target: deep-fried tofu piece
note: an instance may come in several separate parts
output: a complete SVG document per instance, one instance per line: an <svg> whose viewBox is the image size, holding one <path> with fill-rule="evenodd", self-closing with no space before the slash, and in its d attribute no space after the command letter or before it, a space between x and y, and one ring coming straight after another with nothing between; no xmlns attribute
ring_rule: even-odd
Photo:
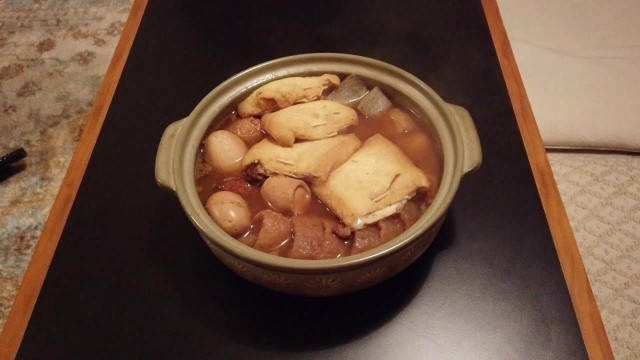
<svg viewBox="0 0 640 360"><path fill-rule="evenodd" d="M325 74L325 75L310 77L289 77L273 81L262 86L249 95L246 99L239 104L238 111L241 117L259 116L269 112L272 112L299 103L309 102L319 99L325 90L332 89L340 84L340 78L332 74Z"/></svg>
<svg viewBox="0 0 640 360"><path fill-rule="evenodd" d="M410 198L414 196L417 191L426 191L430 185L428 178L397 146L381 135L377 134L367 139L359 150L354 153L347 161L333 171L326 182L315 184L312 188L314 192L322 202L348 226L354 229L359 229L366 225L399 212Z"/></svg>
<svg viewBox="0 0 640 360"><path fill-rule="evenodd" d="M358 116L355 110L347 106L334 101L322 100L312 101L312 102L294 105L275 112L263 115L261 122L261 128L274 138L281 146L292 146L296 139L311 140L317 140L329 137L335 136L349 128L358 125Z"/></svg>
<svg viewBox="0 0 640 360"><path fill-rule="evenodd" d="M268 175L279 174L306 180L312 183L324 181L328 178L330 172L339 166L351 156L360 146L361 142L355 134L346 134L318 140L299 142L290 147L281 146L269 138L264 139L249 149L244 158L242 166L246 169L249 165L257 163L259 172Z"/></svg>

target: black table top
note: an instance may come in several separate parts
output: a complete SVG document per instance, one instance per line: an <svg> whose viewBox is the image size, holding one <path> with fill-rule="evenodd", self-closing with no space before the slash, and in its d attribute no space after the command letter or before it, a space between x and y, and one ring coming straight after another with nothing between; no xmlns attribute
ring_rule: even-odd
<svg viewBox="0 0 640 360"><path fill-rule="evenodd" d="M480 2L466 1L341 2L243 1L222 2L150 1L117 90L18 353L19 358L304 358L571 359L587 356L486 23ZM439 236L425 254L401 274L376 287L353 294L328 298L306 298L278 294L249 283L229 271L211 254L185 216L176 198L155 186L154 159L161 134L167 125L185 116L213 87L241 70L273 58L309 52L344 52L376 58L403 68L426 82L447 101L467 108L476 122L485 158L480 170L464 179Z"/></svg>

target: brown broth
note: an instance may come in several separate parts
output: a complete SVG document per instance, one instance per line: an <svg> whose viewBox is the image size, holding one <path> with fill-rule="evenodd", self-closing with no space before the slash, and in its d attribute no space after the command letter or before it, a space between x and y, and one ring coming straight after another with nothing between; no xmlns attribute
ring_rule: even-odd
<svg viewBox="0 0 640 360"><path fill-rule="evenodd" d="M377 119L368 119L359 112L359 124L352 131L363 141L375 134L379 133L397 145L431 181L431 187L426 195L419 194L411 200L419 210L420 215L425 212L435 196L440 183L443 170L443 158L440 145L436 137L426 126L416 119L415 114L395 104L393 105L409 115L415 125L415 129L409 132L399 132L388 126L390 119L388 113ZM211 171L205 174L206 165L203 159L202 145L196 160L196 187L201 202L205 205L207 198L217 191L224 190L234 191L243 197L251 212L252 217L261 211L270 208L261 197L259 187L243 184L242 175L231 178L224 178ZM341 221L313 194L311 204L306 213L339 222ZM273 254L280 256L289 257L293 240L290 236ZM257 236L257 231L253 227L237 239L246 244L250 241L252 236ZM234 112L219 127L210 130L207 134L217 129L226 129L233 121L238 119ZM342 256L351 254L351 244L349 243L349 251ZM286 216L291 216L294 214L282 214Z"/></svg>

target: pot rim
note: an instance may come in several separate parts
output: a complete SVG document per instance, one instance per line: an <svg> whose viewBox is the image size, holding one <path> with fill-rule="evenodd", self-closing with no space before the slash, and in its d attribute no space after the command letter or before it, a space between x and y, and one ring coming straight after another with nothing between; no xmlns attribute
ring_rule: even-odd
<svg viewBox="0 0 640 360"><path fill-rule="evenodd" d="M259 64L241 72L221 83L202 99L183 123L177 138L172 162L176 193L183 208L204 239L210 246L214 246L242 260L258 266L293 273L321 273L352 269L392 255L409 246L445 215L456 193L463 174L464 150L463 137L459 128L453 124L455 115L448 104L431 88L415 76L393 65L363 56L337 53L310 53L279 58ZM418 221L396 238L371 250L342 258L318 260L306 260L286 258L264 253L243 244L220 229L210 217L199 200L195 187L194 165L197 151L206 131L215 120L226 117L249 92L267 82L288 76L320 74L335 73L341 76L356 73L371 82L378 84L391 97L398 96L409 101L409 107L423 118L428 117L439 139L443 155L443 174L440 187L431 205Z"/></svg>

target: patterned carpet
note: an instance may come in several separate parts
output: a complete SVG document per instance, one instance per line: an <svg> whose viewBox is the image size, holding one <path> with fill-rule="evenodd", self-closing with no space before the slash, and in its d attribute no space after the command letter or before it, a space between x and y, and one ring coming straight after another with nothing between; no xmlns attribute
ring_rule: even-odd
<svg viewBox="0 0 640 360"><path fill-rule="evenodd" d="M83 123L103 78L132 4L131 0L0 0L0 154L21 145L28 153L25 168L14 176L0 180L0 329L4 325L7 315L68 165L82 130Z"/></svg>
<svg viewBox="0 0 640 360"><path fill-rule="evenodd" d="M11 177L0 181L0 329L3 325L82 130L83 121L97 92L130 9L133 0L0 0L0 154L13 147L24 146L29 153L24 170ZM640 264L640 156L554 152L549 157L579 245L616 357L620 359L640 359Z"/></svg>
<svg viewBox="0 0 640 360"><path fill-rule="evenodd" d="M578 244L616 359L640 359L640 353L640 155L592 153L550 152L548 156Z"/></svg>

